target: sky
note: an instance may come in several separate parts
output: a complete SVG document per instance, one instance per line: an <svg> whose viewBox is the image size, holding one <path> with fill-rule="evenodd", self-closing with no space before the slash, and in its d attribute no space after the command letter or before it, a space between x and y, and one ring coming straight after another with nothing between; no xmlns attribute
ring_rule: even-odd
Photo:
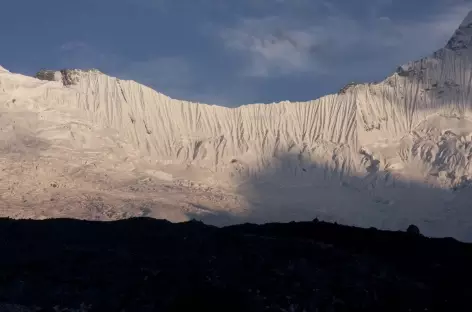
<svg viewBox="0 0 472 312"><path fill-rule="evenodd" d="M336 92L349 82L367 82L380 81L389 75L401 64L426 56L443 47L472 7L472 0L176 0L85 0L77 1L55 0L3 0L0 22L0 65L11 71L31 75L42 69L83 68L96 68L109 75L140 82L174 98L233 107L249 103L268 103L286 100L295 101L306 101Z"/></svg>

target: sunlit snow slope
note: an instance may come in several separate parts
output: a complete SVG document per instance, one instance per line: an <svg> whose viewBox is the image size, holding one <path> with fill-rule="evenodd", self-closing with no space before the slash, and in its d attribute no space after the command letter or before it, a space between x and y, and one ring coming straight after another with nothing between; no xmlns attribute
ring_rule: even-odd
<svg viewBox="0 0 472 312"><path fill-rule="evenodd" d="M348 85L338 93L307 102L283 102L271 104L254 104L231 108L175 100L133 81L119 80L96 71L66 70L60 72L44 71L37 75L43 80L22 77L17 83L15 75L0 69L0 101L10 116L19 104L11 102L21 93L21 104L34 106L44 102L48 108L77 110L85 121L104 131L113 131L114 135L136 149L135 159L146 160L152 170L159 168L159 177L173 175L235 190L236 196L242 196L250 211L244 218L258 221L297 219L318 217L351 224L399 229L415 222L425 234L453 236L472 240L472 198L468 185L472 178L472 14L470 12L446 46L428 57L399 67L395 73L379 83ZM83 150L82 141L98 150L107 144L93 131L86 135L87 140L65 139L72 149ZM123 152L114 150L110 155L117 155ZM45 140L50 143L50 134Z"/></svg>

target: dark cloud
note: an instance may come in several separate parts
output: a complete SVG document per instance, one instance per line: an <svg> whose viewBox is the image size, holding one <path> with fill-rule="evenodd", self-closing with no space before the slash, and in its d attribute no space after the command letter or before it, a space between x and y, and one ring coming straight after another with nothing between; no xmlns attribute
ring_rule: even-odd
<svg viewBox="0 0 472 312"><path fill-rule="evenodd" d="M65 67L88 68L93 67L111 75L144 83L171 97L230 106L255 102L270 102L282 100L309 100L336 91L349 81L377 81L390 74L398 65L429 54L444 45L472 6L472 2L463 0L247 0L236 1L228 0L87 0L71 3L58 0L51 0L50 7L28 0L9 1L3 8L10 12L23 12L21 22L13 15L6 14L0 21L0 34L3 48L0 52L0 63L7 69L32 74L42 67L59 68ZM31 10L25 13L23 7L28 4Z"/></svg>
<svg viewBox="0 0 472 312"><path fill-rule="evenodd" d="M381 60L392 68L398 62L406 62L411 58L423 56L444 45L458 25L470 6L465 4L450 7L450 8L427 18L400 22L396 22L387 16L374 16L368 20L357 20L347 14L341 9L336 13L331 6L331 15L301 21L298 17L268 17L257 19L242 19L233 27L220 30L220 35L226 47L245 55L247 59L247 64L240 74L251 76L272 77L302 73L309 73L313 76L340 75L348 68L354 71L363 71L370 64L376 64ZM387 67L377 67L377 74L387 73Z"/></svg>

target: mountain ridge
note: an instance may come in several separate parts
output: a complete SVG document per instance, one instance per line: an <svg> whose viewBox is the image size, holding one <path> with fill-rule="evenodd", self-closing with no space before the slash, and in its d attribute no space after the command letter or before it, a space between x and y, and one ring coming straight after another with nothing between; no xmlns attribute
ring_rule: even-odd
<svg viewBox="0 0 472 312"><path fill-rule="evenodd" d="M71 150L91 157L90 148L98 155L105 147L107 157L116 159L115 168L134 168L127 173L152 172L154 178L174 183L178 180L197 181L209 188L226 188L247 200L250 212L260 206L272 208L259 212L261 218L281 218L284 206L303 211L316 204L312 211L300 213L305 217L323 213L359 225L398 228L407 223L416 223L429 235L459 231L455 237L470 237L466 220L472 222L464 207L470 200L468 189L472 182L472 51L469 47L469 14L453 36L455 44L446 46L427 57L407 63L380 83L352 85L343 92L304 102L283 102L268 104L250 104L232 108L176 100L133 81L111 77L94 70L43 71L40 75L41 80L0 70L0 101L6 114L16 111L37 116L37 120L23 121L22 136L28 139L21 146L9 136L15 148L26 150L30 137L40 138L43 145L56 147L59 142ZM242 202L222 204L212 196L205 205L247 207ZM110 161L103 157L96 163L107 169ZM10 129L17 129L19 120L15 119ZM467 48L455 49L456 44L467 44ZM67 160L63 160L67 166L78 166ZM98 136L99 131L114 136ZM405 205L411 205L412 209L405 210ZM46 152L38 151L39 158ZM76 180L69 180L71 187Z"/></svg>

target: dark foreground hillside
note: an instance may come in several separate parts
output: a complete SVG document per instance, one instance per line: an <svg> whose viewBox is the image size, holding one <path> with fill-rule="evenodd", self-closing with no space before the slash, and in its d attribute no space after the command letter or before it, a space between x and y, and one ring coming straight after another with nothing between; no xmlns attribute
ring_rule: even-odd
<svg viewBox="0 0 472 312"><path fill-rule="evenodd" d="M362 229L319 222L257 225L241 225L223 228L210 227L198 222L176 224L152 219L134 219L106 223L61 219L40 221L0 219L0 311L269 311L472 311L472 246L449 239L431 239L401 232L384 232L371 229Z"/></svg>

